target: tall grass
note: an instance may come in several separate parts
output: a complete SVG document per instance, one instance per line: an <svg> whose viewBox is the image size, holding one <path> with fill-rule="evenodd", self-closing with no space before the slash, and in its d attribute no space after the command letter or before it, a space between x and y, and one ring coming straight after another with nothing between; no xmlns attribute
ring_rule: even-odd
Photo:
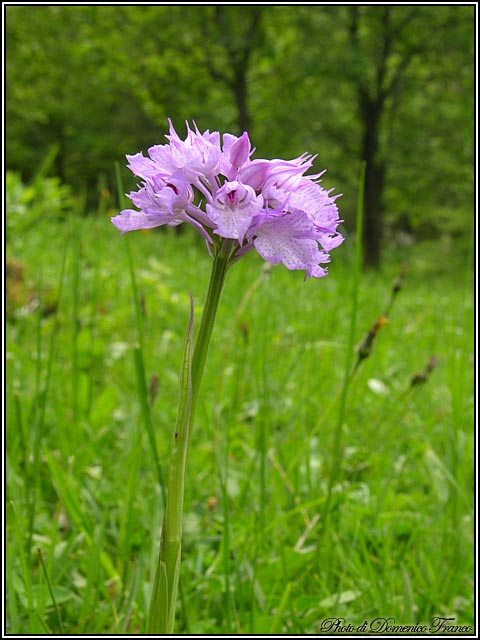
<svg viewBox="0 0 480 640"><path fill-rule="evenodd" d="M180 633L319 633L323 619L339 616L355 625L379 617L393 617L400 623L428 622L435 615L454 617L458 624L473 624L473 565L472 536L473 304L471 267L453 254L447 267L441 243L391 251L381 273L364 273L358 287L357 320L353 343L357 344L385 306L402 259L407 261L407 278L384 329L352 381L342 423L342 457L330 481L352 306L353 242L349 239L333 256L328 279L304 282L300 274L278 267L263 272L261 259L253 255L243 258L229 273L208 359L190 452L186 485L181 594L178 615ZM154 574L161 521L161 474L165 473L179 384L179 370L192 290L199 314L209 273L209 258L202 243L189 232L140 232L129 239L132 271L124 243L106 217L79 217L72 211L70 222L40 218L26 233L9 236L8 255L23 264L24 276L7 287L23 287L24 295L9 318L7 328L7 633L133 634L142 633ZM434 353L439 363L423 383L411 387L411 376L422 371ZM324 512L330 483L329 527L324 528ZM142 341L135 310L141 311ZM132 294L132 272L138 294ZM150 439L144 433L150 419Z"/></svg>

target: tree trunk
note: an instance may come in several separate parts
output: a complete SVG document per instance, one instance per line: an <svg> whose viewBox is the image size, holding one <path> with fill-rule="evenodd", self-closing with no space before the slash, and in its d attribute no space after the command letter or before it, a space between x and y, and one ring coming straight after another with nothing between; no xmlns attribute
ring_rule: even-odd
<svg viewBox="0 0 480 640"><path fill-rule="evenodd" d="M362 157L366 164L365 173L365 183L362 244L363 250L363 262L366 267L379 268L381 259L382 223L382 199L384 180L384 167L378 158L381 105L378 100L373 102L368 96L364 95L361 102L361 109L363 124Z"/></svg>
<svg viewBox="0 0 480 640"><path fill-rule="evenodd" d="M251 119L248 107L247 80L246 73L248 69L243 69L240 74L236 74L233 90L237 112L237 123L240 136L245 131L250 132Z"/></svg>
<svg viewBox="0 0 480 640"><path fill-rule="evenodd" d="M214 18L213 23L215 28L214 39L223 45L226 54L223 69L221 62L216 60L213 54L206 49L206 61L207 67L213 79L225 82L232 93L237 113L236 121L239 135L246 131L250 131L252 119L248 106L248 73L250 68L252 51L260 45L262 39L260 29L262 13L262 8L256 7L245 7L242 11L241 20L235 9L217 5L214 10ZM206 47L208 46L208 34Z"/></svg>

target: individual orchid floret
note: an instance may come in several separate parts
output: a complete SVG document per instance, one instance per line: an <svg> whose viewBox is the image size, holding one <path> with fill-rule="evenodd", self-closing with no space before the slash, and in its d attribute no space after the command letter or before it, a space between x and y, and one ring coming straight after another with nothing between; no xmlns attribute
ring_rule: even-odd
<svg viewBox="0 0 480 640"><path fill-rule="evenodd" d="M304 173L311 167L313 160L310 156L304 155L289 161L280 159L266 160L254 160L247 165L240 173L240 178L244 183L248 184L257 190L261 190L265 198L267 198L272 195L272 189L276 189L291 190L295 189ZM316 179L322 174L318 174L309 178Z"/></svg>
<svg viewBox="0 0 480 640"><path fill-rule="evenodd" d="M193 198L193 188L181 177L157 176L145 179L144 186L137 191L130 192L129 197L133 203L140 211L129 209L112 218L112 223L123 232L141 229L147 229L164 225L177 226L186 220L185 216L186 210Z"/></svg>
<svg viewBox="0 0 480 640"><path fill-rule="evenodd" d="M217 192L212 205L206 204L207 214L215 226L215 233L222 237L235 239L242 243L244 238L254 219L259 213L264 205L264 201L261 196L257 196L253 188L236 181L226 182Z"/></svg>
<svg viewBox="0 0 480 640"><path fill-rule="evenodd" d="M169 145L153 145L148 151L151 158L158 164L173 172L179 171L183 173L184 177L192 182L199 178L211 178L216 174L220 159L219 136L218 132L211 134L207 131L203 134L191 131L187 124L187 136L185 140L181 140L170 121L170 135L166 136L170 141Z"/></svg>
<svg viewBox="0 0 480 640"><path fill-rule="evenodd" d="M180 140L175 131L175 138L172 148L172 157L176 167L184 172L185 176L208 178L214 176L217 172L221 153L219 147L219 133L215 132L211 134L208 130L201 135L195 125L196 132L192 132L187 124L187 137L184 142ZM175 130L170 122L171 130Z"/></svg>

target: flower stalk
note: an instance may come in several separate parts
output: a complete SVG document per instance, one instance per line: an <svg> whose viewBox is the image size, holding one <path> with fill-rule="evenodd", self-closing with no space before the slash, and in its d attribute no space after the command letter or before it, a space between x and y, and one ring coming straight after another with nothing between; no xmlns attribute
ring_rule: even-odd
<svg viewBox="0 0 480 640"><path fill-rule="evenodd" d="M195 123L193 131L187 122L187 138L181 139L170 120L168 144L154 145L148 149L148 158L141 153L127 156L129 169L142 181L128 196L137 209L125 209L110 220L123 234L135 230L189 224L204 238L213 261L211 276L198 334L193 345L193 300L183 362L179 408L171 448L168 476L168 493L162 529L159 555L147 620L147 634L173 634L180 566L185 472L192 426L213 327L228 268L248 252L254 250L269 264L283 263L288 270L304 270L306 279L326 277L331 250L341 245L344 238L338 230L340 219L335 196L320 185L322 172L306 176L316 157L305 153L291 160L250 159L254 152L247 131L239 137L226 133L200 131Z"/></svg>
<svg viewBox="0 0 480 640"><path fill-rule="evenodd" d="M217 245L217 249L214 255L210 280L198 334L192 356L193 334L193 300L191 300L190 320L185 347L181 380L181 388L178 414L172 441L168 477L168 490L165 515L163 520L159 556L147 620L146 632L153 634L173 634L181 557L182 522L184 494L185 474L192 425L204 370L210 341L221 294L235 244L229 239L222 239Z"/></svg>

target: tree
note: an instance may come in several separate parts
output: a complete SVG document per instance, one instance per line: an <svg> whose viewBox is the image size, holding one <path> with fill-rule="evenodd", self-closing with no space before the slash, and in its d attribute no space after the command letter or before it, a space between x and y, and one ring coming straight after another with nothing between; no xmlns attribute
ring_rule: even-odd
<svg viewBox="0 0 480 640"><path fill-rule="evenodd" d="M237 113L237 133L251 131L252 119L249 104L248 77L253 56L256 48L260 47L264 36L262 26L263 7L255 6L246 6L241 8L217 5L210 8L209 14L204 12L200 17L199 32L202 37L205 66L213 81L223 83L231 92Z"/></svg>
<svg viewBox="0 0 480 640"><path fill-rule="evenodd" d="M385 228L399 226L403 219L413 232L428 223L432 232L439 229L439 210L443 210L442 223L452 230L455 219L459 230L471 216L473 145L473 7L449 6L379 6L277 7L268 22L270 40L279 33L276 43L277 53L271 63L281 81L270 91L267 81L261 87L261 101L270 106L264 122L277 124L275 134L284 146L300 137L299 152L303 147L317 150L322 163L319 168L328 167L335 177L333 185L346 195L341 200L342 216L352 225L358 179L358 159L366 161L363 252L365 265L379 266ZM455 177L455 186L441 178L446 173Z"/></svg>
<svg viewBox="0 0 480 640"><path fill-rule="evenodd" d="M382 208L386 173L389 167L389 144L393 143L386 134L386 129L390 128L407 81L411 84L413 78L420 80L422 73L422 65L427 59L430 68L443 64L444 51L452 49L450 40L452 31L468 15L462 16L453 7L396 7L388 5L379 7L349 6L349 24L350 54L363 70L353 76L356 92L357 106L361 127L361 156L366 164L363 237L363 256L365 265L376 267L380 266L383 225ZM425 33L431 34L426 39Z"/></svg>
<svg viewBox="0 0 480 640"><path fill-rule="evenodd" d="M10 168L19 170L26 179L30 178L47 155L52 146L57 147L55 174L80 189L95 187L100 174L113 172L114 161L121 159L120 148L133 148L136 132L152 127L139 105L130 83L126 83L123 70L109 52L116 48L114 38L122 21L122 12L104 12L102 7L11 6L7 8L7 57L6 62L7 96L6 109L7 131L6 142ZM111 24L118 19L119 24Z"/></svg>

